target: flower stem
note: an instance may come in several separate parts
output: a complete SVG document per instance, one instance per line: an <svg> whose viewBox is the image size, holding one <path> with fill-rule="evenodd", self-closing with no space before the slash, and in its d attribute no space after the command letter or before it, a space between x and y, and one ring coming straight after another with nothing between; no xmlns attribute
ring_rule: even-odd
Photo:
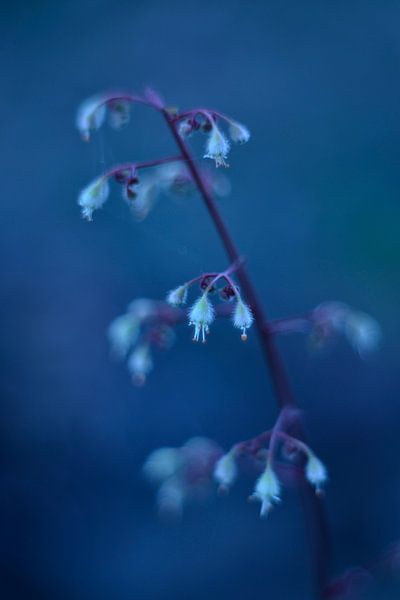
<svg viewBox="0 0 400 600"><path fill-rule="evenodd" d="M167 111L163 111L164 116L179 148L196 185L203 199L231 262L240 264L237 273L245 297L253 312L256 325L265 356L270 370L278 402L281 408L295 406L295 404L282 363L274 345L273 338L270 334L266 317L245 267L241 260L241 255L238 251L235 244L201 175L185 143L176 129L174 121Z"/></svg>
<svg viewBox="0 0 400 600"><path fill-rule="evenodd" d="M278 404L281 409L290 408L296 408L296 403L290 388L284 367L274 342L274 337L270 329L268 320L243 262L239 262L240 266L237 271L237 275L246 299L252 310L256 326L265 358L270 372ZM327 583L329 550L328 531L324 511L320 499L316 497L311 487L305 482L303 495L303 508L309 536L315 574L315 598L319 600L324 599L324 593ZM204 182L201 174L187 146L179 134L173 117L166 109L161 111L195 183L203 199L210 216L216 228L222 243L231 262L241 261L241 256L223 219L212 196ZM296 437L305 439L302 422L298 417L295 424Z"/></svg>
<svg viewBox="0 0 400 600"><path fill-rule="evenodd" d="M131 171L133 172L145 168L159 166L173 162L177 162L182 161L182 156L180 155L178 156L170 156L157 159L151 161L141 162L133 163L135 162L130 162L124 163L114 166L104 173L103 176L109 178L121 172L127 171Z"/></svg>

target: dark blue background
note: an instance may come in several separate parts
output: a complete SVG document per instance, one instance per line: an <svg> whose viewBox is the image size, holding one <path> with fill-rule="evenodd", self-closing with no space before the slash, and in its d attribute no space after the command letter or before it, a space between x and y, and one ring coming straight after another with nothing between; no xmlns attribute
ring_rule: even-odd
<svg viewBox="0 0 400 600"><path fill-rule="evenodd" d="M76 192L107 165L126 160L145 160L175 151L162 119L142 108L135 109L130 127L119 134L104 130L89 147L81 143L73 125L78 102L92 93L115 86L141 89L146 83L154 86L172 103L184 108L201 105L217 107L247 124L253 133L251 144L232 150L230 175L232 194L218 203L244 254L270 316L277 317L306 310L325 300L342 300L373 314L381 323L385 337L379 354L363 363L342 340L327 356L310 356L302 336L286 337L279 342L315 449L328 465L331 480L326 501L333 536L334 572L373 559L400 535L399 426L399 201L400 3L394 0L302 1L98 1L23 2L3 6L0 26L2 86L0 101L2 255L0 324L2 357L0 536L2 598L184 599L261 597L310 599L310 579L301 514L295 492L286 492L284 504L265 522L259 521L256 508L245 503L251 481L240 486L228 498L188 509L182 522L172 527L157 522L153 494L139 475L144 458L155 446L178 445L195 434L214 438L225 447L269 427L276 416L275 404L254 333L244 346L226 322L217 324L206 348L192 345L187 327L181 326L174 349L157 357L156 370L143 390L132 387L124 366L111 363L105 333L106 325L135 297L163 298L166 290L204 270L225 268L225 256L200 200L162 200L143 224L133 223L117 192L91 225L80 220ZM373 586L370 598L397 598L398 582L393 575Z"/></svg>

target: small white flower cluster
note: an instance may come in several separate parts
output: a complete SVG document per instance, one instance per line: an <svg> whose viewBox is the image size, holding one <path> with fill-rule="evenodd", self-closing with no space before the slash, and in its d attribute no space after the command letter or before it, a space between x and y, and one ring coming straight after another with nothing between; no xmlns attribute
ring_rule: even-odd
<svg viewBox="0 0 400 600"><path fill-rule="evenodd" d="M254 490L249 499L261 502L260 517L266 517L274 505L280 502L281 498L281 484L276 473L272 467L271 462L267 459L265 469L255 482ZM214 468L214 477L219 485L219 490L228 491L235 481L238 475L237 458L237 452L234 446L229 452L220 457ZM327 471L323 464L308 447L302 444L301 447L306 456L306 462L304 470L305 477L308 481L315 489L316 493L320 493L323 485L327 482Z"/></svg>
<svg viewBox="0 0 400 600"><path fill-rule="evenodd" d="M158 449L152 452L147 459L143 467L143 474L157 489L156 499L158 510L162 515L171 516L180 516L185 504L193 500L204 498L212 489L212 468L221 452L220 448L211 440L201 437L197 437L189 440L182 446L178 448L171 448L167 447Z"/></svg>
<svg viewBox="0 0 400 600"><path fill-rule="evenodd" d="M122 98L115 98L108 100L107 95L96 95L85 100L78 108L76 120L76 126L83 140L89 142L91 133L99 129L104 123L106 118L107 108L109 115L109 122L112 128L119 129L128 123L130 118L130 103Z"/></svg>
<svg viewBox="0 0 400 600"><path fill-rule="evenodd" d="M206 342L206 337L209 332L210 326L215 319L215 310L209 298L210 293L214 291L212 278L210 283L206 284L203 292L190 308L188 313L189 325L194 327L193 341L199 341ZM227 286L220 292L220 298L228 297L229 299L236 298L236 302L232 314L232 322L235 327L241 330L241 338L244 342L247 338L247 331L251 326L254 320L252 312L248 305L243 302L237 286ZM174 307L182 306L186 303L188 294L188 289L191 284L186 283L168 292L166 299L167 303ZM225 291L228 287L229 292ZM206 281L207 277L202 280Z"/></svg>
<svg viewBox="0 0 400 600"><path fill-rule="evenodd" d="M157 321L158 309L157 303L146 299L137 299L130 304L126 313L113 320L108 329L108 336L111 346L112 355L124 360L128 355L127 365L135 384L142 385L153 368L153 363L151 349L151 344L161 347L167 347L171 345L174 335L172 329L166 325L162 325Z"/></svg>
<svg viewBox="0 0 400 600"><path fill-rule="evenodd" d="M192 181L186 167L182 164L177 162L156 167L149 172L142 176L140 182L135 190L135 196L131 199L124 197L128 202L129 207L133 215L137 221L141 221L145 219L153 207L159 197L164 194L169 194L173 196L186 196L194 190Z"/></svg>
<svg viewBox="0 0 400 600"><path fill-rule="evenodd" d="M181 197L185 198L191 195L195 190L194 183L186 166L180 162L176 162L153 168L151 172L147 173L141 177L140 183L135 190L135 197L128 203L133 215L137 221L141 221L145 219L160 196L167 194L172 198ZM229 193L229 183L222 175L218 177L204 173L205 180L206 180L211 192L219 196L223 196Z"/></svg>
<svg viewBox="0 0 400 600"><path fill-rule="evenodd" d="M179 125L179 133L182 137L191 135L196 130L201 130L208 133L204 158L209 158L215 161L216 167L228 167L226 160L230 150L230 141L223 131L218 126L216 120L216 116L204 110L201 115L207 119L202 127L194 116L181 121ZM250 132L246 126L223 115L219 115L219 118L225 121L228 126L228 133L231 140L235 143L243 144L249 141L250 137Z"/></svg>
<svg viewBox="0 0 400 600"><path fill-rule="evenodd" d="M219 492L228 492L236 481L239 473L238 463L243 451L241 444L233 446L231 450L224 454L221 449L214 441L201 437L189 439L183 446L176 448L167 447L157 449L150 454L143 467L144 476L157 488L157 504L160 512L177 515L181 514L185 503L196 498L203 498L211 491L212 480L217 481ZM266 461L264 469L255 482L253 492L249 499L257 501L261 504L260 517L266 517L275 504L280 503L282 485L265 450L257 454L257 465L261 459ZM298 444L298 449L305 456L304 477L315 488L316 494L320 492L328 478L325 466L304 443L291 438L292 442Z"/></svg>
<svg viewBox="0 0 400 600"><path fill-rule="evenodd" d="M143 175L139 181L134 165L128 169L122 169L113 175L117 182L122 185L122 196L137 221L141 221L145 219L161 194L168 194L175 197L188 195L194 191L193 183L187 168L181 163L178 162L155 167L149 172ZM110 190L109 181L111 175L106 173L93 181L80 192L78 199L78 203L81 208L82 215L87 221L92 221L93 212L101 208L108 199ZM218 195L224 195L227 190L227 183L220 177L212 177L207 179L212 191Z"/></svg>
<svg viewBox="0 0 400 600"><path fill-rule="evenodd" d="M344 334L347 339L353 348L361 357L365 357L370 353L378 349L382 336L380 325L375 319L366 313L355 310L346 304L338 302L327 302L320 305L313 311L312 316L315 325L315 329L314 333L318 341L322 341L334 332Z"/></svg>

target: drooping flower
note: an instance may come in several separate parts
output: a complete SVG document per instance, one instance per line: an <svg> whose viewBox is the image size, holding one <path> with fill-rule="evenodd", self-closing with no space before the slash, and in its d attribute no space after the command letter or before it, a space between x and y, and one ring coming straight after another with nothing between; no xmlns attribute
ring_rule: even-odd
<svg viewBox="0 0 400 600"><path fill-rule="evenodd" d="M184 119L179 122L178 128L178 132L181 137L186 137L190 135L193 131L193 125L190 119Z"/></svg>
<svg viewBox="0 0 400 600"><path fill-rule="evenodd" d="M186 166L179 162L174 162L169 164L163 165L157 168L156 173L156 177L160 190L174 196L188 197L195 189L192 178Z"/></svg>
<svg viewBox="0 0 400 600"><path fill-rule="evenodd" d="M127 366L132 375L133 381L139 386L144 384L147 376L153 368L153 362L149 346L147 343L142 343L134 349L128 360Z"/></svg>
<svg viewBox="0 0 400 600"><path fill-rule="evenodd" d="M230 120L229 123L229 134L233 142L241 144L248 142L250 138L250 132L246 126L238 122Z"/></svg>
<svg viewBox="0 0 400 600"><path fill-rule="evenodd" d="M145 219L152 208L157 198L158 190L158 186L157 181L150 177L146 178L143 178L135 191L136 195L132 198L128 198L125 194L125 199L129 202L129 206L133 215L137 221L141 221Z"/></svg>
<svg viewBox="0 0 400 600"><path fill-rule="evenodd" d="M176 307L185 304L187 299L188 289L188 285L184 284L168 292L166 300L171 306Z"/></svg>
<svg viewBox="0 0 400 600"><path fill-rule="evenodd" d="M172 517L176 518L181 516L187 495L187 491L181 478L179 477L170 477L163 482L157 491L156 500L159 513L163 516Z"/></svg>
<svg viewBox="0 0 400 600"><path fill-rule="evenodd" d="M230 145L228 140L222 132L215 123L212 123L211 133L209 134L206 146L206 152L203 158L209 158L215 160L216 167L222 166L227 167L226 159L230 149Z"/></svg>
<svg viewBox="0 0 400 600"><path fill-rule="evenodd" d="M236 479L238 472L234 453L231 449L231 451L225 454L219 459L215 465L214 470L214 477L219 484L221 490L228 490L232 485Z"/></svg>
<svg viewBox="0 0 400 600"><path fill-rule="evenodd" d="M377 349L381 340L382 334L379 323L372 317L366 313L355 310L346 304L338 302L327 302L318 306L313 312L316 333L323 339L335 332L344 334L347 339L353 348L361 357L365 357L369 353Z"/></svg>
<svg viewBox="0 0 400 600"><path fill-rule="evenodd" d="M251 311L248 305L246 304L239 298L236 304L235 308L233 312L233 323L235 327L242 330L241 338L243 341L247 340L247 335L246 330L251 327L254 319Z"/></svg>
<svg viewBox="0 0 400 600"><path fill-rule="evenodd" d="M140 327L140 321L134 314L128 313L118 317L111 322L108 329L108 335L111 345L111 350L113 354L121 358L124 358L129 350L136 342L138 338Z"/></svg>
<svg viewBox="0 0 400 600"><path fill-rule="evenodd" d="M78 199L78 203L82 210L81 210L83 218L89 221L92 221L92 215L94 211L102 207L109 195L109 184L107 178L101 176L93 181L80 192Z"/></svg>
<svg viewBox="0 0 400 600"><path fill-rule="evenodd" d="M106 114L106 106L104 102L104 97L100 95L96 95L85 100L79 107L77 112L76 123L77 128L81 136L84 141L89 141L91 132L99 129L104 122Z"/></svg>
<svg viewBox="0 0 400 600"><path fill-rule="evenodd" d="M266 468L256 482L255 488L251 498L261 502L261 507L260 516L263 517L267 516L273 505L280 501L280 483L275 473L268 463Z"/></svg>
<svg viewBox="0 0 400 600"><path fill-rule="evenodd" d="M221 449L216 443L209 439L201 437L195 437L186 441L181 447L175 448L166 447L155 450L148 457L143 467L143 472L146 477L157 489L157 503L160 513L176 515L180 514L185 504L192 501L205 499L212 488L212 473L216 460L222 453Z"/></svg>
<svg viewBox="0 0 400 600"><path fill-rule="evenodd" d="M116 99L108 103L109 115L109 120L110 126L114 129L118 130L125 126L129 123L130 119L130 111L131 105L128 101L121 99Z"/></svg>
<svg viewBox="0 0 400 600"><path fill-rule="evenodd" d="M143 466L143 472L147 479L155 483L158 483L176 474L182 464L182 459L180 450L177 448L163 447L155 450L149 455Z"/></svg>
<svg viewBox="0 0 400 600"><path fill-rule="evenodd" d="M201 333L203 344L206 340L206 336L209 332L209 326L214 320L215 316L213 307L208 298L207 293L204 293L192 306L189 312L189 325L193 325L195 329L193 340L195 341L199 341Z"/></svg>
<svg viewBox="0 0 400 600"><path fill-rule="evenodd" d="M137 298L130 303L128 307L128 311L138 319L143 320L154 315L157 311L157 305L155 301L145 298Z"/></svg>
<svg viewBox="0 0 400 600"><path fill-rule="evenodd" d="M315 488L318 493L321 489L321 488L328 478L328 476L326 468L322 462L313 452L309 451L307 461L305 468L305 474L307 479Z"/></svg>
<svg viewBox="0 0 400 600"><path fill-rule="evenodd" d="M355 311L350 311L347 317L344 328L346 336L356 352L362 357L371 352L377 349L380 343L382 335L381 329L379 323L369 315L363 312Z"/></svg>

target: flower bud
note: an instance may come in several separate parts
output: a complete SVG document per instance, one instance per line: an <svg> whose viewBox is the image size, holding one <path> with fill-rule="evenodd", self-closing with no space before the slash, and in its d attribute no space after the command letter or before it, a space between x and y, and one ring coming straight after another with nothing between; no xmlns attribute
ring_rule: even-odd
<svg viewBox="0 0 400 600"><path fill-rule="evenodd" d="M108 335L111 345L112 353L121 358L124 358L129 350L136 342L139 334L140 322L136 317L129 313L118 317L112 321L108 329Z"/></svg>
<svg viewBox="0 0 400 600"><path fill-rule="evenodd" d="M378 348L382 336L381 329L378 322L369 315L363 312L351 311L346 319L345 328L345 333L349 341L355 350L360 356L364 356Z"/></svg>
<svg viewBox="0 0 400 600"><path fill-rule="evenodd" d="M318 493L321 489L321 488L328 478L327 471L323 463L316 457L314 453L310 451L308 454L307 462L305 468L305 473L306 477L310 484L314 486Z"/></svg>
<svg viewBox="0 0 400 600"><path fill-rule="evenodd" d="M240 297L236 304L233 314L233 323L234 327L242 330L241 338L243 341L247 340L247 335L246 331L252 324L254 319L251 311L247 304L245 304Z"/></svg>
<svg viewBox="0 0 400 600"><path fill-rule="evenodd" d="M121 169L116 172L115 171L114 177L115 181L120 184L126 183L131 177L132 173L132 168L128 168L126 169Z"/></svg>
<svg viewBox="0 0 400 600"><path fill-rule="evenodd" d="M128 359L128 368L132 375L133 381L136 385L143 385L149 372L153 369L153 363L148 343L143 343L136 347Z"/></svg>
<svg viewBox="0 0 400 600"><path fill-rule="evenodd" d="M215 277L216 276L209 275L202 277L202 278L200 282L200 289L203 291L207 290L209 294L214 293L216 289L214 285L211 285L213 281Z"/></svg>
<svg viewBox="0 0 400 600"><path fill-rule="evenodd" d="M215 465L214 470L214 477L219 484L221 490L228 490L232 485L236 479L237 475L237 467L235 459L234 452L230 451L219 459Z"/></svg>
<svg viewBox="0 0 400 600"><path fill-rule="evenodd" d="M130 104L128 101L120 99L110 101L108 104L109 114L109 121L110 125L113 129L118 130L125 126L129 123L130 119Z"/></svg>
<svg viewBox="0 0 400 600"><path fill-rule="evenodd" d="M192 120L186 119L188 120L183 120L179 122L178 128L178 132L181 137L188 137L193 131L193 127Z"/></svg>
<svg viewBox="0 0 400 600"><path fill-rule="evenodd" d="M180 450L176 448L163 447L155 450L149 455L143 467L143 472L147 479L155 483L159 483L172 476L180 469L182 463L182 459L180 455Z"/></svg>
<svg viewBox="0 0 400 600"><path fill-rule="evenodd" d="M229 121L229 134L233 142L241 144L248 142L250 138L250 133L247 127L235 121Z"/></svg>
<svg viewBox="0 0 400 600"><path fill-rule="evenodd" d="M226 285L219 291L219 295L222 301L231 301L236 295L236 293L234 289L231 285Z"/></svg>
<svg viewBox="0 0 400 600"><path fill-rule="evenodd" d="M133 203L129 198L129 205L132 213L136 219L136 220L141 221L145 219L152 208L156 200L158 192L157 184L150 178L142 180L136 191L136 196Z"/></svg>
<svg viewBox="0 0 400 600"><path fill-rule="evenodd" d="M82 217L91 222L93 212L103 206L107 199L109 194L109 186L107 178L103 177L99 177L82 190L78 198L78 203L82 210Z"/></svg>
<svg viewBox="0 0 400 600"><path fill-rule="evenodd" d="M99 129L104 122L106 114L106 108L103 97L99 95L87 99L82 103L78 109L76 120L76 124L81 136L84 141L89 141L91 132Z"/></svg>
<svg viewBox="0 0 400 600"><path fill-rule="evenodd" d="M187 299L188 289L186 283L168 292L166 300L171 306L176 307L185 304Z"/></svg>
<svg viewBox="0 0 400 600"><path fill-rule="evenodd" d="M187 495L185 487L182 481L179 477L171 477L163 482L158 490L156 499L159 512L163 516L176 518L181 516L186 498Z"/></svg>
<svg viewBox="0 0 400 600"><path fill-rule="evenodd" d="M144 320L155 315L157 311L157 306L155 302L146 298L139 298L134 300L130 303L128 307L128 311L139 320Z"/></svg>

